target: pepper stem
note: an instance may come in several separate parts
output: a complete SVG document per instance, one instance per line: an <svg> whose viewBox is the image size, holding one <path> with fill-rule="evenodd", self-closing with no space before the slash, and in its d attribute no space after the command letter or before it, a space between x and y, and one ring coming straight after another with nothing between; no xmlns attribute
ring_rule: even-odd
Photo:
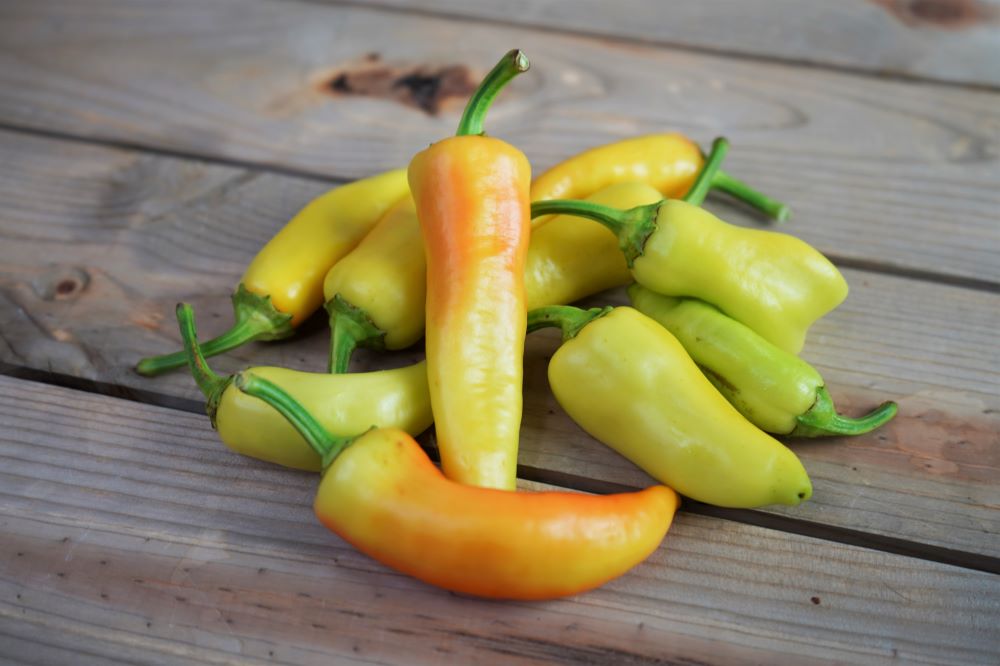
<svg viewBox="0 0 1000 666"><path fill-rule="evenodd" d="M774 199L751 187L742 181L732 176L720 168L715 173L712 180L711 187L726 193L763 213L778 222L785 222L790 215L790 209L787 204Z"/></svg>
<svg viewBox="0 0 1000 666"><path fill-rule="evenodd" d="M239 390L263 401L280 413L298 432L309 445L322 459L322 469L325 471L338 455L357 438L353 437L336 437L330 434L303 406L277 385L248 371L244 371L235 376L234 383Z"/></svg>
<svg viewBox="0 0 1000 666"><path fill-rule="evenodd" d="M241 283L232 297L235 323L228 331L202 344L201 351L204 356L209 357L228 351L254 340L276 340L290 336L294 331L291 325L292 315L280 312L272 305L268 296L262 296L251 292ZM188 361L187 354L183 351L164 355L144 358L135 367L136 372L145 376L155 376L186 365Z"/></svg>
<svg viewBox="0 0 1000 666"><path fill-rule="evenodd" d="M215 418L221 396L232 381L232 377L222 377L211 370L198 343L193 310L189 304L179 303L176 307L176 315L184 347L184 355L191 373L200 389L206 398L206 410L214 428L216 424Z"/></svg>
<svg viewBox="0 0 1000 666"><path fill-rule="evenodd" d="M343 374L348 371L353 351L360 346L384 351L386 332L377 327L365 311L351 304L338 293L324 305L329 315L329 323L331 331L331 343L328 364L328 372L335 374Z"/></svg>
<svg viewBox="0 0 1000 666"><path fill-rule="evenodd" d="M898 408L896 402L888 401L883 403L869 413L859 418L846 417L837 413L827 389L822 386L817 389L816 403L805 413L797 417L797 424L789 436L793 437L851 436L867 433L885 424L897 414Z"/></svg>
<svg viewBox="0 0 1000 666"><path fill-rule="evenodd" d="M598 222L614 233L618 237L620 249L624 252L628 266L631 268L636 258L642 255L646 240L657 229L657 214L664 201L623 210L617 209L587 201L573 200L545 200L531 203L531 214L533 218L551 214L555 215L560 214L582 217Z"/></svg>
<svg viewBox="0 0 1000 666"><path fill-rule="evenodd" d="M527 334L543 328L556 327L561 328L563 343L575 337L590 322L606 315L612 311L614 307L593 308L586 310L572 306L560 305L551 305L533 309L527 313Z"/></svg>
<svg viewBox="0 0 1000 666"><path fill-rule="evenodd" d="M723 137L718 137L713 142L711 150L704 163L693 185L682 200L696 206L701 206L709 191L713 187L716 176L728 152L729 142Z"/></svg>
<svg viewBox="0 0 1000 666"><path fill-rule="evenodd" d="M469 100L460 121L456 136L484 134L483 126L486 114L495 98L505 85L518 75L528 70L530 65L528 58L521 50L515 49L507 52L503 57L485 77Z"/></svg>

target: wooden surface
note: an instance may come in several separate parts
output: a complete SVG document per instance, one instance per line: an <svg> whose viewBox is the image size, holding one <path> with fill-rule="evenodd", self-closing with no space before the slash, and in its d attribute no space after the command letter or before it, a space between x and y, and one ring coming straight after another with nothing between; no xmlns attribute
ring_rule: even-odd
<svg viewBox="0 0 1000 666"><path fill-rule="evenodd" d="M657 3L562 3L513 3L504 17L489 3L395 2L49 0L0 4L0 314L0 472L0 661L18 663L254 663L405 662L796 663L829 662L996 663L1000 658L1000 344L1000 101L994 64L1000 52L994 3L957 1L812 3L676 3L661 21ZM877 434L793 445L814 479L815 497L802 507L728 512L689 503L659 551L636 571L590 594L549 604L488 604L436 591L394 574L347 547L315 522L309 508L314 478L236 457L218 443L204 418L198 391L183 373L145 381L129 371L137 358L177 346L173 303L193 302L203 336L230 322L227 294L258 247L311 197L348 179L405 163L415 150L452 131L468 89L502 52L515 45L527 50L534 68L499 99L489 131L525 148L537 172L584 147L642 132L679 130L704 142L723 132L734 143L727 169L793 205L787 230L813 243L839 263L852 288L846 304L813 327L804 354L825 376L841 409L855 414L888 397L900 402L900 417ZM529 338L520 475L524 482L596 492L646 485L649 477L569 422L549 393L544 368L558 338L545 332ZM327 332L317 319L291 342L251 346L213 362L224 372L255 363L321 369ZM356 370L408 363L422 354L416 349L389 355L360 354ZM744 209L714 197L708 206L731 222L758 224ZM592 304L624 302L617 290L591 299ZM440 86L407 87L414 74Z"/></svg>

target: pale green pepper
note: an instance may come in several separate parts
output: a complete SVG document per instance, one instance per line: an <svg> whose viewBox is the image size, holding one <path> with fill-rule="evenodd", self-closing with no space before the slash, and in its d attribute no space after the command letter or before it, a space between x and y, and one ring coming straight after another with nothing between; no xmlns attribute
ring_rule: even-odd
<svg viewBox="0 0 1000 666"><path fill-rule="evenodd" d="M862 418L850 418L837 414L821 374L805 361L778 348L744 325L727 316L712 305L696 299L682 299L657 294L635 283L627 292L635 308L658 322L675 336L706 376L740 413L757 426L768 432L796 437L813 437L831 435L859 435L879 427L893 418L897 411L897 404L887 401Z"/></svg>

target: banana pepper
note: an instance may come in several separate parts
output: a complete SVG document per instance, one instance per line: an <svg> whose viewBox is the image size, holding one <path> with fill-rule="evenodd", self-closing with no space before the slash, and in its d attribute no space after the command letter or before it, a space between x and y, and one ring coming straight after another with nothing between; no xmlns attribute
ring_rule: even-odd
<svg viewBox="0 0 1000 666"><path fill-rule="evenodd" d="M532 203L532 215L571 214L597 221L615 233L636 282L661 294L694 297L712 303L780 348L796 354L801 350L809 325L844 301L849 287L841 274L827 258L798 238L784 234L729 225L698 206L728 148L726 140L717 139L703 171L684 201L670 200L622 211L581 201L555 200Z"/></svg>
<svg viewBox="0 0 1000 666"><path fill-rule="evenodd" d="M529 237L529 203L530 167L525 155L505 142L483 135L482 124L490 103L506 83L529 67L523 52L510 51L486 77L468 103L455 136L438 142L414 156L407 173L427 256L426 326L425 341L428 378L437 439L444 471L448 478L471 485L514 490L522 403L522 380L526 309L524 289L524 266Z"/></svg>
<svg viewBox="0 0 1000 666"><path fill-rule="evenodd" d="M330 267L356 246L388 209L407 194L406 170L395 170L338 187L314 199L295 216L261 249L248 266L232 297L235 322L229 330L201 345L205 356L220 354L254 340L275 340L287 337L323 303L323 279ZM185 352L143 358L135 367L139 374L153 376L187 365Z"/></svg>
<svg viewBox="0 0 1000 666"><path fill-rule="evenodd" d="M351 435L374 425L397 428L416 435L428 428L432 421L425 362L421 362L404 368L346 375L336 375L302 372L276 367L259 367L251 369L254 375L281 384L302 404L315 414L325 428L338 435ZM210 369L197 341L193 312L188 304L177 306L177 317L190 369L199 387L206 397L206 410L223 443L237 453L296 469L320 471L321 459L291 425L270 407L236 389L230 377L220 377Z"/></svg>
<svg viewBox="0 0 1000 666"><path fill-rule="evenodd" d="M547 369L550 385L560 405L585 431L631 460L655 479L696 500L724 507L749 508L772 504L796 505L811 496L812 486L803 465L791 450L747 421L707 380L676 339L656 322L630 307L583 310L567 306L551 306L532 310L528 316L528 331L556 325L563 331L563 343L553 355Z"/></svg>
<svg viewBox="0 0 1000 666"><path fill-rule="evenodd" d="M288 419L323 460L323 473L313 508L322 523L356 548L384 564L427 583L456 592L490 598L537 600L571 595L591 589L625 573L652 553L663 539L679 503L675 492L664 486L653 486L639 492L610 495L589 495L566 492L513 492L468 486L447 479L409 435L394 428L372 429L355 438L334 438L313 417L277 385L250 372L236 376L236 387L266 402Z"/></svg>
<svg viewBox="0 0 1000 666"><path fill-rule="evenodd" d="M351 253L335 264L325 276L324 290L331 331L330 372L347 372L352 351L359 346L377 349L401 349L418 342L425 328L426 258L413 200L407 197L385 216ZM675 133L621 141L587 151L550 169L532 185L533 198L548 198L553 191L586 197L588 201L616 208L627 208L652 203L688 190L703 159L695 144ZM526 260L525 287L528 308L569 302L632 281L628 266L614 239L600 224L568 216L535 217ZM710 186L723 189L772 216L784 219L788 208L719 170L715 172ZM539 221L552 219L542 227Z"/></svg>
<svg viewBox="0 0 1000 666"><path fill-rule="evenodd" d="M740 413L757 426L768 432L796 437L813 437L831 435L858 435L871 431L892 419L898 410L895 402L886 402L861 418L850 418L838 414L820 373L804 360L773 345L746 326L727 316L713 306L702 301L663 296L634 283L628 291L633 306L662 325L675 336L706 376Z"/></svg>

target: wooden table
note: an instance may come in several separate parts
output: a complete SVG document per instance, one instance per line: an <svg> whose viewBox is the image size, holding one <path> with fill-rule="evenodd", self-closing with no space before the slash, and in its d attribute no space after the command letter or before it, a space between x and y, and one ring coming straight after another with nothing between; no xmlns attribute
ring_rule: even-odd
<svg viewBox="0 0 1000 666"><path fill-rule="evenodd" d="M436 663L561 662L584 663L998 663L1000 659L1000 160L1000 3L977 0L726 1L624 2L469 3L456 0L312 2L265 0L8 0L0 5L0 637L2 663ZM205 336L230 322L227 295L255 250L310 198L339 183L406 163L413 152L452 131L471 84L512 45L525 49L535 66L502 97L489 117L490 132L525 148L537 172L585 147L645 132L680 130L704 142L723 132L733 143L728 169L790 203L795 214L787 229L819 247L841 267L853 290L845 304L814 327L803 355L825 374L838 405L854 414L887 397L900 402L898 420L870 436L793 444L814 479L815 497L803 507L728 512L688 503L659 551L634 571L594 592L550 603L491 603L443 593L388 570L348 547L316 523L310 508L315 478L235 456L217 442L192 380L182 373L144 381L129 370L139 357L178 347L172 304L193 302ZM578 430L550 396L543 368L559 340L541 333L528 342L521 476L525 481L596 492L644 486L649 477ZM320 370L324 365L325 325L318 320L289 343L250 346L214 362L221 371L268 363ZM353 369L399 365L420 356L418 350L386 356L361 354ZM708 207L737 223L759 224L739 206L713 197ZM623 303L616 291L593 301Z"/></svg>

